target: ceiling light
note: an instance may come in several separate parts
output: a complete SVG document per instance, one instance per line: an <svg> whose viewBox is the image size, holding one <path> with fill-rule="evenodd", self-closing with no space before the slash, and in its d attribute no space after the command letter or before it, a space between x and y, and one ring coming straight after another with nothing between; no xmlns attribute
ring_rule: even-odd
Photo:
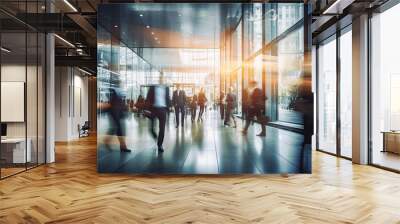
<svg viewBox="0 0 400 224"><path fill-rule="evenodd" d="M67 4L73 11L78 12L78 10L67 0L63 0L65 4Z"/></svg>
<svg viewBox="0 0 400 224"><path fill-rule="evenodd" d="M151 27L148 25L145 27L148 29Z"/></svg>
<svg viewBox="0 0 400 224"><path fill-rule="evenodd" d="M140 14L140 17L143 17L143 14Z"/></svg>
<svg viewBox="0 0 400 224"><path fill-rule="evenodd" d="M70 42L60 36L56 34L53 35L63 42L71 47L75 48L75 45L74 45Z"/></svg>
<svg viewBox="0 0 400 224"><path fill-rule="evenodd" d="M154 35L154 32L151 32L152 35Z"/></svg>
<svg viewBox="0 0 400 224"><path fill-rule="evenodd" d="M114 28L118 28L118 25L114 25Z"/></svg>
<svg viewBox="0 0 400 224"><path fill-rule="evenodd" d="M0 47L1 51L3 51L7 53L10 53L12 51L4 47L1 47L1 49Z"/></svg>

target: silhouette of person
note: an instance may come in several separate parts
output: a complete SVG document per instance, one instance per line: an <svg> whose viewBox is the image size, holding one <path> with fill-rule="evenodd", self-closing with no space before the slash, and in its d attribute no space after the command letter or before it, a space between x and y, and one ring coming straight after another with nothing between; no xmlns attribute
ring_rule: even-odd
<svg viewBox="0 0 400 224"><path fill-rule="evenodd" d="M244 120L248 119L245 117L247 117L249 105L248 106L250 99L249 101L249 97L248 90L246 89L243 90L242 99L242 116Z"/></svg>
<svg viewBox="0 0 400 224"><path fill-rule="evenodd" d="M266 119L263 114L266 97L264 95L261 89L257 87L257 82L252 80L249 84L249 88L248 93L249 94L248 101L249 99L246 120L245 126L242 132L242 133L246 135L249 126L251 121L255 116L257 120L260 123L262 130L257 136L266 136L266 131L265 124Z"/></svg>
<svg viewBox="0 0 400 224"><path fill-rule="evenodd" d="M190 105L191 113L191 121L194 122L196 118L197 104L197 96L198 95L194 94L191 101Z"/></svg>
<svg viewBox="0 0 400 224"><path fill-rule="evenodd" d="M174 107L175 111L176 121L176 128L180 127L179 126L179 114L181 114L181 126L183 127L184 125L185 113L186 95L184 90L181 90L179 84L176 89L173 93L172 103Z"/></svg>
<svg viewBox="0 0 400 224"><path fill-rule="evenodd" d="M230 87L229 92L226 97L226 114L224 124L229 126L230 120L231 119L233 120L234 124L234 126L232 127L236 128L236 122L235 118L233 114L234 111L237 106L237 98L235 93L233 87Z"/></svg>
<svg viewBox="0 0 400 224"><path fill-rule="evenodd" d="M140 94L138 97L138 99L135 105L137 109L139 115L143 113L143 112L145 101L142 95Z"/></svg>
<svg viewBox="0 0 400 224"><path fill-rule="evenodd" d="M124 101L123 98L116 88L110 88L110 97L108 105L105 106L106 112L107 110L110 116L113 128L109 128L109 134L112 135L116 135L118 138L120 145L120 151L123 152L131 152L131 150L127 148L126 142L125 139L126 134L125 130L125 126L124 122L126 117L127 110L128 110L127 106ZM105 144L109 145L108 142Z"/></svg>
<svg viewBox="0 0 400 224"><path fill-rule="evenodd" d="M198 103L200 110L199 109L198 121L203 121L203 117L202 117L205 110L205 106L207 101L207 99L205 95L204 90L205 89L201 88L199 93L198 96Z"/></svg>
<svg viewBox="0 0 400 224"><path fill-rule="evenodd" d="M303 149L307 146L305 145L311 145L311 140L313 132L313 104L314 98L313 94L311 90L311 86L310 81L304 80L298 88L298 95L294 103L294 110L300 112L304 123L304 127L303 132L304 136Z"/></svg>
<svg viewBox="0 0 400 224"><path fill-rule="evenodd" d="M220 110L221 120L224 120L225 112L225 103L224 105L225 101L224 103L225 99L225 95L223 91L221 91L220 94L219 100L219 104Z"/></svg>

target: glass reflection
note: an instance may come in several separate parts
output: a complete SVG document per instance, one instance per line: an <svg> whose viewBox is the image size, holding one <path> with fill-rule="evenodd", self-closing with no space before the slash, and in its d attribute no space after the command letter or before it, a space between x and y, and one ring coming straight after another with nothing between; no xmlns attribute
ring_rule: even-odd
<svg viewBox="0 0 400 224"><path fill-rule="evenodd" d="M278 120L286 122L299 124L303 124L302 116L301 113L296 111L296 103L300 97L300 90L299 88L303 81L302 79L303 65L303 56L304 52L303 45L303 29L299 29L289 35L278 43Z"/></svg>

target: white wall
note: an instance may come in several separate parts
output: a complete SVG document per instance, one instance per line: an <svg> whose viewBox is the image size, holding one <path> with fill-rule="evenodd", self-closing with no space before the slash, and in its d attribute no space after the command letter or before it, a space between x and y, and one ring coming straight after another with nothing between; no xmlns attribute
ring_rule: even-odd
<svg viewBox="0 0 400 224"><path fill-rule="evenodd" d="M88 119L88 77L84 76L84 74L77 69L72 67L56 67L56 75L55 108L55 117L56 123L55 141L67 141L77 139L79 135L78 130L78 124L83 125Z"/></svg>
<svg viewBox="0 0 400 224"><path fill-rule="evenodd" d="M78 127L78 124L83 125L85 121L88 121L88 77L86 76L81 76L80 72L77 76L75 72L74 79L74 90L73 95L74 93L74 107L72 110L73 119L72 120L72 130L71 134L74 138L79 136L77 125Z"/></svg>
<svg viewBox="0 0 400 224"><path fill-rule="evenodd" d="M69 124L70 116L69 101L71 100L69 95L71 94L69 89L71 84L71 69L67 67L56 67L55 70L55 141L67 141L70 137L69 132L70 134L70 122Z"/></svg>

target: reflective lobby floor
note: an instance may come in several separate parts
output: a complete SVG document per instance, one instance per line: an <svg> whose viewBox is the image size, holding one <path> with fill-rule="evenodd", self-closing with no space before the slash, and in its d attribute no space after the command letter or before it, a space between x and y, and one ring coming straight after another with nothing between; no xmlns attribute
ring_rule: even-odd
<svg viewBox="0 0 400 224"><path fill-rule="evenodd" d="M99 116L101 126L98 130L104 131L98 133L98 171L108 173L118 172L123 173L160 173L183 174L229 174L250 173L254 174L271 173L309 173L311 169L311 155L310 150L302 150L303 135L288 131L267 126L267 136L262 138L255 135L261 131L258 123L250 126L247 136L243 136L240 132L244 123L237 117L238 126L236 129L231 127L224 127L217 111L209 110L204 117L204 122L191 122L188 115L184 127L175 128L175 121L174 114L170 113L166 129L164 144L165 153L158 153L155 140L151 136L149 132L149 119L132 114L126 121L127 129L127 139L128 147L133 151L129 153L121 153L115 137L110 147L106 147L102 141L107 130L108 120L106 116Z"/></svg>

